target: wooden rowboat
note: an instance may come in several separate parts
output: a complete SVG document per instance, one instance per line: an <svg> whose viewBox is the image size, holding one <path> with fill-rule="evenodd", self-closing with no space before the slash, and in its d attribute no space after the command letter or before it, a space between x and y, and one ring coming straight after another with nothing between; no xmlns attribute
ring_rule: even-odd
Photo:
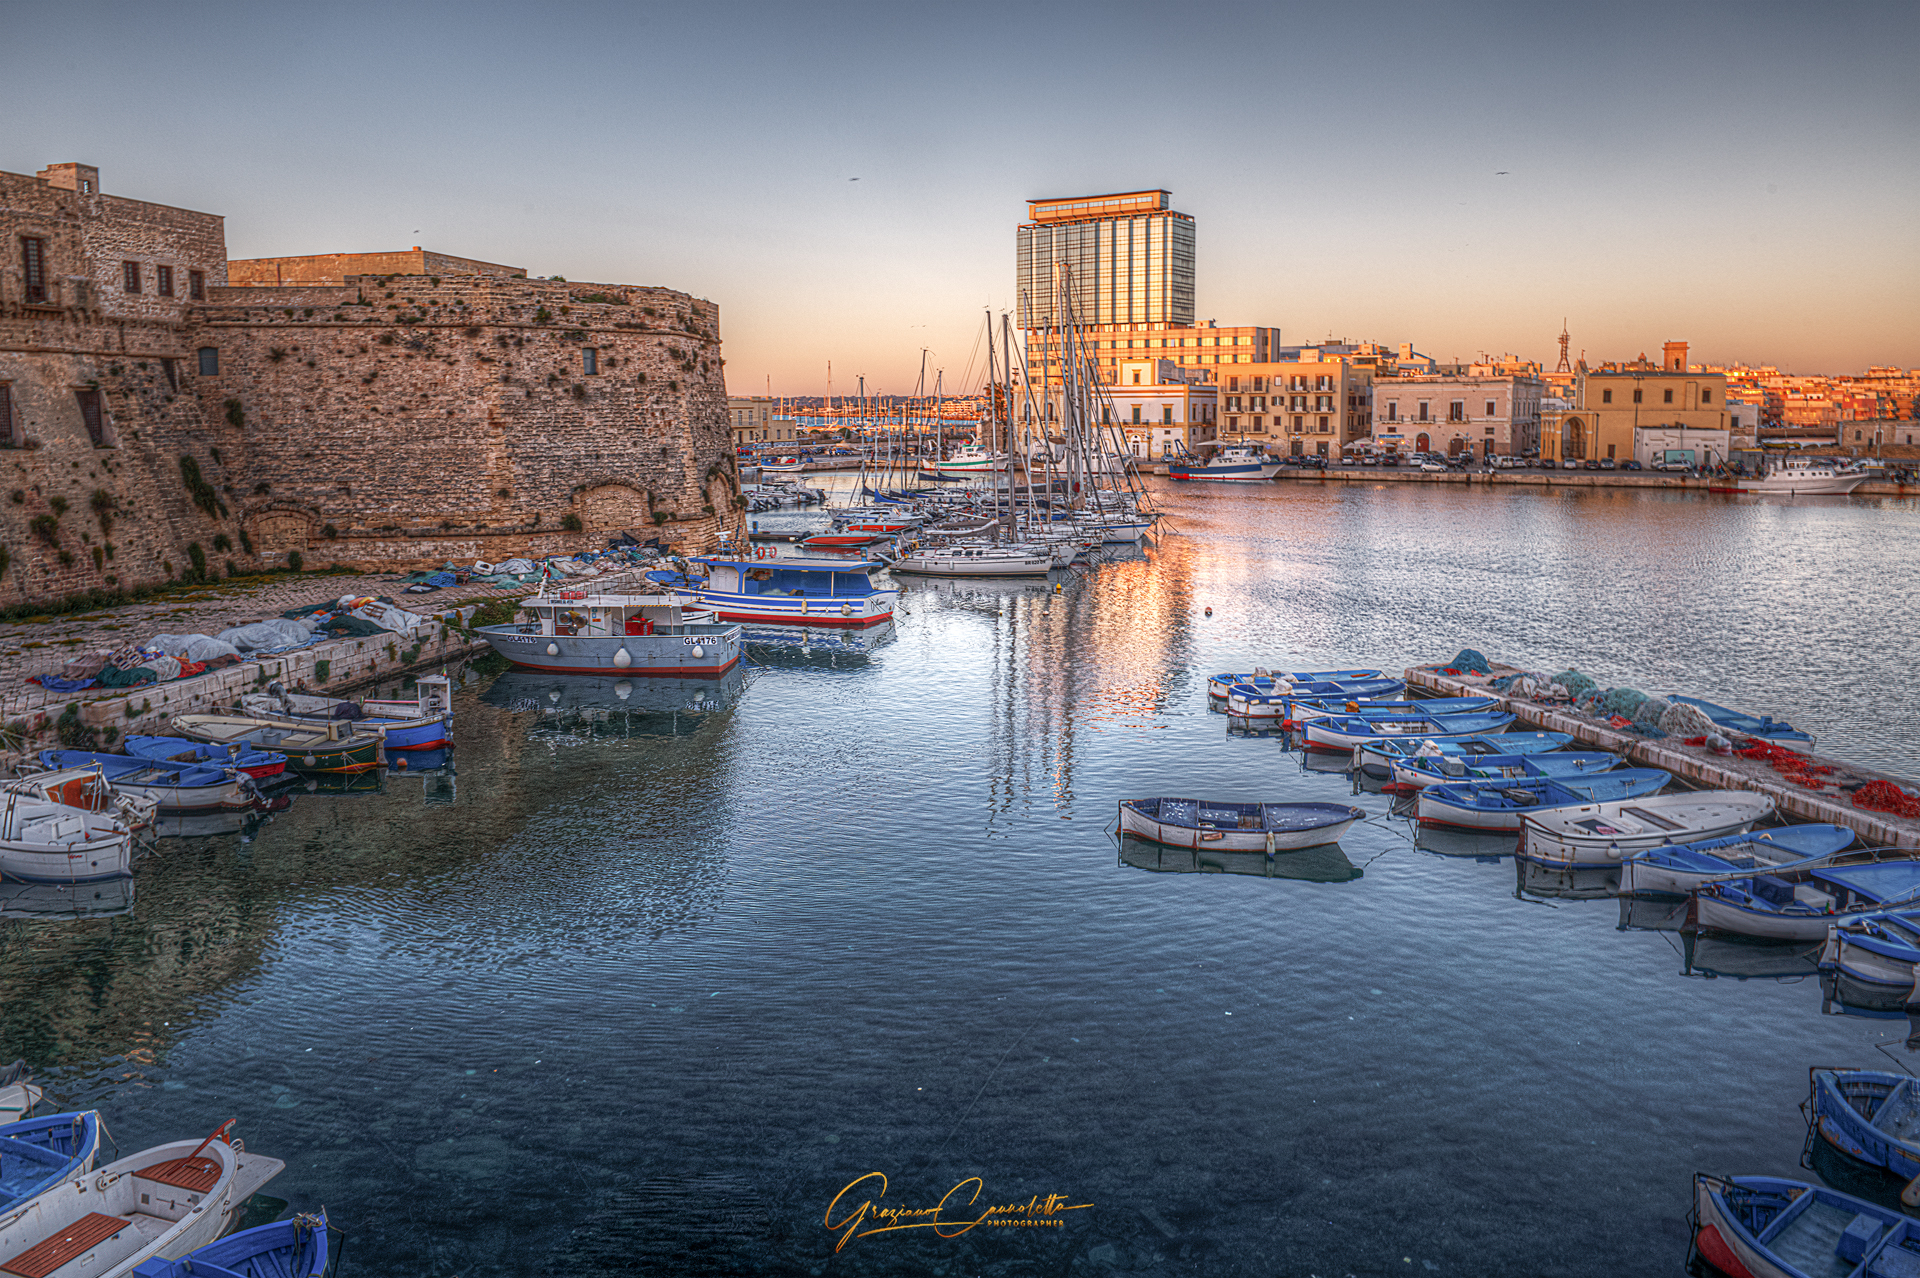
<svg viewBox="0 0 1920 1278"><path fill-rule="evenodd" d="M1119 801L1119 826L1124 832L1165 845L1190 848L1213 847L1223 850L1279 852L1336 843L1352 825L1366 817L1364 809L1333 803L1250 803L1174 798L1148 798Z"/></svg>

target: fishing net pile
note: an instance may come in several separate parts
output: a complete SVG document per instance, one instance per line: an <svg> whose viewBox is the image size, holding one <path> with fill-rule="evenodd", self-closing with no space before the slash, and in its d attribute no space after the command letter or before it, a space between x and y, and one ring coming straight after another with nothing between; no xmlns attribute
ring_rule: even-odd
<svg viewBox="0 0 1920 1278"><path fill-rule="evenodd" d="M1868 810L1888 813L1913 818L1920 818L1920 796L1907 792L1889 780L1877 779L1864 784L1854 793L1852 801L1856 807Z"/></svg>
<svg viewBox="0 0 1920 1278"><path fill-rule="evenodd" d="M1474 649L1462 649L1460 653L1443 667L1444 673L1451 675L1471 674L1478 675L1488 675L1492 673L1492 665L1484 655Z"/></svg>
<svg viewBox="0 0 1920 1278"><path fill-rule="evenodd" d="M1833 767L1817 763L1807 756L1773 743L1755 740L1734 752L1738 757L1764 761L1789 782L1804 788L1818 790L1833 784L1827 779L1836 771Z"/></svg>

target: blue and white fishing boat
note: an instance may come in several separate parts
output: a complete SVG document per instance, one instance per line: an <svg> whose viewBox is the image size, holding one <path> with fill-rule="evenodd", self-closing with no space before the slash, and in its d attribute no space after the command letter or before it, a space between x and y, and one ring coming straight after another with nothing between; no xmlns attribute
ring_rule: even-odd
<svg viewBox="0 0 1920 1278"><path fill-rule="evenodd" d="M1410 716L1490 712L1500 705L1500 698L1476 695L1419 700L1380 700L1332 697L1297 697L1292 700L1289 717L1297 724L1303 724L1313 719L1340 716L1379 719ZM1228 713L1235 713L1230 695Z"/></svg>
<svg viewBox="0 0 1920 1278"><path fill-rule="evenodd" d="M1366 818L1364 809L1336 803L1251 803L1175 798L1119 800L1119 826L1123 832L1169 846L1244 851L1283 852L1337 842L1353 824Z"/></svg>
<svg viewBox="0 0 1920 1278"><path fill-rule="evenodd" d="M1330 717L1310 721L1303 726L1309 749L1350 751L1366 742L1381 738L1450 740L1503 733L1516 719L1512 713L1481 713L1398 717L1378 720L1352 716Z"/></svg>
<svg viewBox="0 0 1920 1278"><path fill-rule="evenodd" d="M1764 1176L1723 1177L1700 1173L1695 1175L1694 1244L1703 1258L1731 1278L1913 1278L1920 1273L1920 1222L1895 1210L1818 1185Z"/></svg>
<svg viewBox="0 0 1920 1278"><path fill-rule="evenodd" d="M130 755L161 762L236 769L257 780L283 773L288 762L285 754L257 749L252 743L241 741L220 744L196 741L181 737L142 735L126 736L122 742Z"/></svg>
<svg viewBox="0 0 1920 1278"><path fill-rule="evenodd" d="M1713 880L1747 873L1805 869L1829 860L1856 841L1854 832L1845 826L1805 823L1685 844L1662 846L1634 853L1622 860L1619 887L1622 895L1657 893L1685 895Z"/></svg>
<svg viewBox="0 0 1920 1278"><path fill-rule="evenodd" d="M896 587L876 585L870 574L887 566L879 560L787 557L739 558L716 555L694 557L689 563L705 573L671 587L675 596L688 606L713 610L721 622L836 628L861 628L883 625L892 619L899 592Z"/></svg>
<svg viewBox="0 0 1920 1278"><path fill-rule="evenodd" d="M479 627L477 631L494 649L520 667L552 673L713 679L725 673L741 660L742 629L738 624L712 622L712 612L687 612L681 592L655 595L592 595L582 591L547 592L543 584L542 592L521 602L521 611L533 615L529 622Z"/></svg>
<svg viewBox="0 0 1920 1278"><path fill-rule="evenodd" d="M1379 669L1363 669L1324 671L1277 672L1257 667L1253 672L1217 674L1209 678L1208 689L1210 697L1225 700L1235 685L1246 685L1261 695L1302 696L1358 696L1381 697L1395 696L1404 691L1406 686L1403 680L1391 678Z"/></svg>
<svg viewBox="0 0 1920 1278"><path fill-rule="evenodd" d="M251 1152L220 1137L233 1125L230 1121L210 1137L162 1144L97 1168L92 1175L63 1179L36 1196L29 1208L0 1217L0 1273L35 1278L122 1278L148 1259L181 1257L219 1238L229 1228L234 1214L259 1187L285 1168L282 1161Z"/></svg>
<svg viewBox="0 0 1920 1278"><path fill-rule="evenodd" d="M0 1125L0 1214L24 1205L72 1176L84 1176L92 1167L98 1151L99 1133L99 1112L90 1110L21 1120Z"/></svg>
<svg viewBox="0 0 1920 1278"><path fill-rule="evenodd" d="M1607 752L1597 751L1468 756L1444 753L1437 745L1431 754L1418 754L1398 760L1392 766L1392 781L1400 786L1418 789L1438 784L1509 780L1531 780L1577 778L1607 773L1619 767L1623 758Z"/></svg>
<svg viewBox="0 0 1920 1278"><path fill-rule="evenodd" d="M1693 919L1698 928L1772 940L1815 942L1828 938L1830 929L1850 917L1883 910L1920 899L1920 862L1905 860L1851 865L1818 865L1801 871L1760 874L1741 880L1715 882L1702 886L1693 894Z"/></svg>
<svg viewBox="0 0 1920 1278"><path fill-rule="evenodd" d="M1811 1069L1809 1110L1814 1131L1837 1150L1908 1180L1920 1175L1920 1092L1912 1075L1884 1071Z"/></svg>
<svg viewBox="0 0 1920 1278"><path fill-rule="evenodd" d="M232 769L166 762L135 756L82 751L50 749L39 752L40 763L48 769L97 768L118 791L153 800L162 814L250 810L259 798L251 779Z"/></svg>
<svg viewBox="0 0 1920 1278"><path fill-rule="evenodd" d="M1497 780L1429 785L1420 792L1416 809L1419 823L1476 831L1509 831L1521 829L1527 814L1594 803L1645 797L1656 794L1672 780L1670 773L1656 769L1621 769L1590 777L1540 780Z"/></svg>
<svg viewBox="0 0 1920 1278"><path fill-rule="evenodd" d="M349 699L290 692L276 682L261 692L243 694L238 703L243 714L305 726L324 726L335 721L350 722L360 731L378 735L386 753L443 749L449 742L452 724L451 681L449 676L420 676L415 700L368 700L360 704Z"/></svg>
<svg viewBox="0 0 1920 1278"><path fill-rule="evenodd" d="M1571 734L1550 732L1509 732L1496 735L1443 740L1392 738L1373 738L1354 747L1353 765L1369 778L1390 779L1394 762L1419 756L1425 751L1436 750L1442 755L1471 759L1495 755L1536 755L1561 750L1575 739Z"/></svg>
<svg viewBox="0 0 1920 1278"><path fill-rule="evenodd" d="M290 1220L280 1221L233 1233L177 1259L151 1259L134 1267L131 1278L324 1278L335 1253L330 1247L329 1226L324 1210L317 1215L299 1214Z"/></svg>
<svg viewBox="0 0 1920 1278"><path fill-rule="evenodd" d="M1798 740L1811 742L1815 739L1809 734L1798 730L1786 723L1773 720L1771 716L1758 716L1730 709L1693 697L1671 694L1667 699L1672 702L1691 705L1701 710L1717 726L1749 736L1777 740Z"/></svg>
<svg viewBox="0 0 1920 1278"><path fill-rule="evenodd" d="M1281 459L1252 445L1234 445L1220 449L1205 459L1189 455L1169 461L1169 476L1175 480L1218 480L1252 482L1271 480L1282 467Z"/></svg>
<svg viewBox="0 0 1920 1278"><path fill-rule="evenodd" d="M1826 943L1819 958L1819 969L1836 977L1841 997L1850 1005L1876 1009L1897 1009L1920 1004L1920 996L1915 993L1916 974L1920 974L1920 905L1912 905L1838 919L1829 926Z"/></svg>

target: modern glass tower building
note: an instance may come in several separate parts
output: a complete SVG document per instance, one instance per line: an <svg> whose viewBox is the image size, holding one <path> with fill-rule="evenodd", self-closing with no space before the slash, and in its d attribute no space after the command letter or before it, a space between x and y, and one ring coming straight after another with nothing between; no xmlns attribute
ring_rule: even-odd
<svg viewBox="0 0 1920 1278"><path fill-rule="evenodd" d="M1055 263L1069 266L1077 321L1086 326L1148 324L1158 327L1190 327L1194 318L1195 229L1192 217L1172 210L1170 191L1153 190L1103 195L1029 201L1029 221L1018 228L1017 286L1019 326L1031 332L1056 324Z"/></svg>

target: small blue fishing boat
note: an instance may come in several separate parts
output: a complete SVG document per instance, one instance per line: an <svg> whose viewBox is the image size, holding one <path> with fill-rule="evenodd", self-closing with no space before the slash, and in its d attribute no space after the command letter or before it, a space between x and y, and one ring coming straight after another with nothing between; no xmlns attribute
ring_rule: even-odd
<svg viewBox="0 0 1920 1278"><path fill-rule="evenodd" d="M246 742L219 744L195 741L182 737L131 735L123 739L128 755L157 761L238 769L255 780L284 773L287 760L284 754L261 750Z"/></svg>
<svg viewBox="0 0 1920 1278"><path fill-rule="evenodd" d="M1225 700L1233 684L1246 684L1263 693L1277 692L1285 695L1344 696L1393 696L1405 690L1405 681L1391 678L1379 669L1279 672L1257 667L1253 672L1217 674L1209 679L1209 696ZM1278 683L1286 683L1289 687L1279 688Z"/></svg>
<svg viewBox="0 0 1920 1278"><path fill-rule="evenodd" d="M1571 734L1552 732L1509 732L1496 735L1468 737L1443 741L1397 738L1374 738L1360 744L1354 751L1354 764L1366 776L1378 779L1390 778L1395 761L1416 757L1431 746L1443 755L1470 759L1495 755L1537 755L1561 750L1575 739Z"/></svg>
<svg viewBox="0 0 1920 1278"><path fill-rule="evenodd" d="M1837 1150L1909 1180L1920 1174L1920 1093L1911 1074L1868 1070L1813 1069L1810 1073L1810 1110L1812 1124L1819 1135Z"/></svg>
<svg viewBox="0 0 1920 1278"><path fill-rule="evenodd" d="M133 1278L323 1278L331 1262L328 1223L324 1211L317 1215L300 1214L291 1219L240 1231L199 1248L179 1259L150 1259L132 1269Z"/></svg>
<svg viewBox="0 0 1920 1278"><path fill-rule="evenodd" d="M1459 739L1502 733L1516 720L1512 713L1483 712L1466 714L1414 716L1374 719L1351 716L1329 717L1312 720L1303 725L1309 749L1350 751L1368 741L1385 737L1421 740Z"/></svg>
<svg viewBox="0 0 1920 1278"><path fill-rule="evenodd" d="M1645 893L1689 894L1711 880L1747 872L1793 871L1827 861L1856 841L1854 830L1831 824L1803 824L1745 833L1686 844L1664 846L1639 851L1622 859L1619 890L1622 895Z"/></svg>
<svg viewBox="0 0 1920 1278"><path fill-rule="evenodd" d="M1119 801L1119 826L1124 833L1170 846L1235 851L1290 851L1337 842L1353 824L1366 818L1366 810L1343 804L1318 802L1261 803L1169 798L1150 798Z"/></svg>
<svg viewBox="0 0 1920 1278"><path fill-rule="evenodd" d="M1671 694L1667 699L1672 702L1692 705L1704 712L1717 726L1752 737L1780 740L1798 740L1811 742L1815 739L1809 734L1798 730L1786 723L1773 720L1771 716L1758 716L1730 709L1693 697Z"/></svg>
<svg viewBox="0 0 1920 1278"><path fill-rule="evenodd" d="M1838 920L1830 927L1819 961L1820 971L1836 976L1842 998L1853 1006L1890 1010L1920 1003L1915 993L1915 974L1920 971L1920 907L1908 907L1874 911Z"/></svg>
<svg viewBox="0 0 1920 1278"><path fill-rule="evenodd" d="M1695 1175L1694 1244L1701 1257L1732 1278L1913 1278L1920 1273L1920 1222L1895 1210L1818 1185L1764 1176L1721 1177L1702 1173Z"/></svg>
<svg viewBox="0 0 1920 1278"><path fill-rule="evenodd" d="M1699 928L1767 939L1813 943L1828 938L1829 929L1852 917L1883 910L1920 899L1920 861L1902 860L1855 865L1819 866L1787 875L1779 871L1746 879L1709 883L1693 894L1694 921Z"/></svg>
<svg viewBox="0 0 1920 1278"><path fill-rule="evenodd" d="M97 1111L84 1111L24 1120L0 1125L0 1212L6 1212L25 1203L75 1175L83 1175L92 1168L98 1150L99 1132Z"/></svg>
<svg viewBox="0 0 1920 1278"><path fill-rule="evenodd" d="M250 778L223 768L178 764L134 756L82 751L49 749L39 752L41 764L50 769L96 767L117 791L153 800L162 814L243 810L253 807L257 796Z"/></svg>
<svg viewBox="0 0 1920 1278"><path fill-rule="evenodd" d="M1417 789L1437 784L1505 780L1578 778L1613 771L1623 762L1621 756L1599 751L1468 756L1443 753L1437 747L1432 755L1415 754L1392 764L1392 779L1396 784Z"/></svg>
<svg viewBox="0 0 1920 1278"><path fill-rule="evenodd" d="M1523 826L1526 815L1561 807L1640 798L1655 794L1671 781L1671 774L1659 769L1621 769L1590 777L1534 780L1498 780L1430 785L1421 791L1417 806L1419 823L1479 831L1517 831Z"/></svg>
<svg viewBox="0 0 1920 1278"><path fill-rule="evenodd" d="M1491 712L1501 704L1498 697L1476 695L1418 700L1395 699L1384 700L1332 697L1296 697L1292 699L1289 716L1299 725L1316 718L1344 716L1377 719L1408 716ZM1229 696L1229 713L1234 713L1234 696Z"/></svg>

